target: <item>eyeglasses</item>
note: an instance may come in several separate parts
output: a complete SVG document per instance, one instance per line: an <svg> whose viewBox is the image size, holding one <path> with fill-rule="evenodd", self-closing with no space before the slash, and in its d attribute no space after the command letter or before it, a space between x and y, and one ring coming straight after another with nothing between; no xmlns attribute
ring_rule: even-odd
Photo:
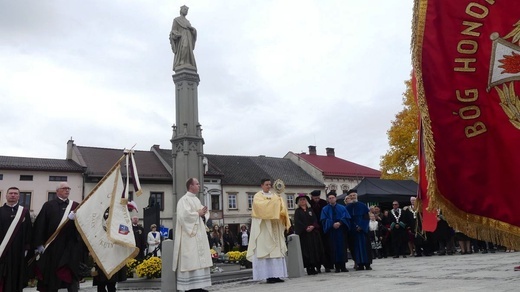
<svg viewBox="0 0 520 292"><path fill-rule="evenodd" d="M61 187L63 188L58 188L60 189L67 190L71 190L71 188L69 187Z"/></svg>

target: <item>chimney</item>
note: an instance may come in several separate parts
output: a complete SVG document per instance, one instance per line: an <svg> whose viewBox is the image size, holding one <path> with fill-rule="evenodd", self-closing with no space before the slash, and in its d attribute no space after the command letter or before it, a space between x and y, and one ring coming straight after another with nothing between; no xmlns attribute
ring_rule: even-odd
<svg viewBox="0 0 520 292"><path fill-rule="evenodd" d="M314 146L310 145L309 147L308 145L309 151L309 155L316 155L316 146Z"/></svg>
<svg viewBox="0 0 520 292"><path fill-rule="evenodd" d="M331 157L335 157L335 155L334 148L326 148L326 152L327 156Z"/></svg>
<svg viewBox="0 0 520 292"><path fill-rule="evenodd" d="M71 140L70 138L67 143L66 158L68 160L72 160L74 143L74 139L73 141L71 136Z"/></svg>

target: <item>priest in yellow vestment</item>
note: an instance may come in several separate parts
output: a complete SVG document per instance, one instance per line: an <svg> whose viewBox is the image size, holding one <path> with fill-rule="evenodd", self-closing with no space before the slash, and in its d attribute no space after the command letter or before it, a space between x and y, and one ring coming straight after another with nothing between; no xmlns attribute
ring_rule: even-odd
<svg viewBox="0 0 520 292"><path fill-rule="evenodd" d="M282 278L287 278L287 268L285 258L287 250L285 239L284 231L291 226L286 206L282 198L278 195L270 192L272 182L268 179L262 179L261 182L262 191L255 194L252 207L252 220L250 238L247 253L247 259L253 263L253 280L260 280L266 279L267 283L272 283L283 282Z"/></svg>

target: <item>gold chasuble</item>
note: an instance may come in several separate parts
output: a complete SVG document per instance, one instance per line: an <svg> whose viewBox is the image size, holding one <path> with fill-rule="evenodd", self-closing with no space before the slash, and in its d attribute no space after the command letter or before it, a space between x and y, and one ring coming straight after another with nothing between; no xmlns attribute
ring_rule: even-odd
<svg viewBox="0 0 520 292"><path fill-rule="evenodd" d="M279 195L273 195L270 197L262 195L264 194L261 191L255 194L252 208L252 217L260 219L271 219L280 220L287 230L291 225L289 218L287 209L282 199Z"/></svg>
<svg viewBox="0 0 520 292"><path fill-rule="evenodd" d="M267 258L283 258L287 250L284 233L291 225L289 218L287 209L282 198L278 195L269 193L265 194L261 191L254 195L252 210L252 222L250 239L247 254L247 259L251 262L255 253L258 259Z"/></svg>

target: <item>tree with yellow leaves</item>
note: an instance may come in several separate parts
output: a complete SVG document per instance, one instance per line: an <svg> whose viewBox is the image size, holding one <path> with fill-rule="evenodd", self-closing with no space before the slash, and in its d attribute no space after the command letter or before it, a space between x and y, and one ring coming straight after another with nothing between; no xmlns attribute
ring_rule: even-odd
<svg viewBox="0 0 520 292"><path fill-rule="evenodd" d="M418 131L419 127L418 108L413 94L411 80L405 81L406 86L406 90L403 94L403 101L404 109L397 114L392 122L392 127L387 131L390 148L386 154L381 157L380 165L382 174L381 178L386 179L412 179L417 181L418 177Z"/></svg>

